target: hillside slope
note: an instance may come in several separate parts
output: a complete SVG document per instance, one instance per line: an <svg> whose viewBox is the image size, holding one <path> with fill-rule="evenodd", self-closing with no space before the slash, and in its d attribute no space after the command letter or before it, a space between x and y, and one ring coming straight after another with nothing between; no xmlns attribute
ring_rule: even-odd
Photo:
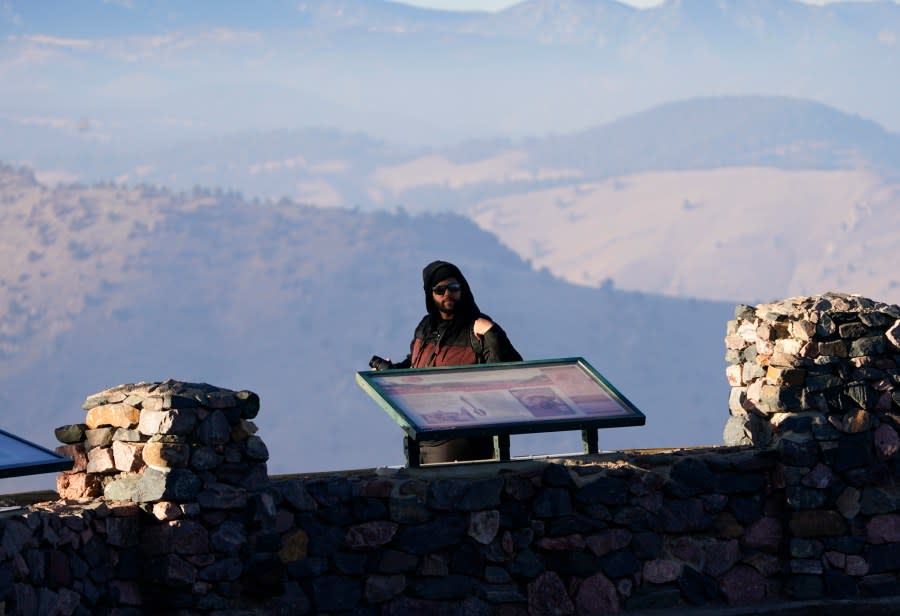
<svg viewBox="0 0 900 616"><path fill-rule="evenodd" d="M604 431L602 448L718 443L727 413L721 339L732 305L574 286L532 268L466 219L451 215L419 216L304 207L288 202L252 205L232 195L199 192L181 195L120 186L46 188L21 171L2 169L0 247L4 265L0 290L4 357L0 358L0 405L15 412L4 413L4 428L45 445L53 445L52 428L84 417L78 405L87 394L121 382L178 378L258 391L264 404L258 422L271 452L271 472L293 472L395 464L402 460L399 429L358 388L353 378L373 354L401 358L423 309L420 267L436 257L457 261L470 279L480 305L503 325L525 358L585 356L648 416L647 427ZM514 452L551 453L578 449L577 434L555 434L513 440Z"/></svg>

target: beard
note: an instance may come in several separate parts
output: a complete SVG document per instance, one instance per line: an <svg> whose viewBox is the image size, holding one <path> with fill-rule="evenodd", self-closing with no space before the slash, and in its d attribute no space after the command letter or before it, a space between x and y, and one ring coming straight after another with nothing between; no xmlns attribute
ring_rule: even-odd
<svg viewBox="0 0 900 616"><path fill-rule="evenodd" d="M458 302L458 301L452 298L444 297L438 304L438 308L441 313L447 315L451 315L451 316L455 314L455 308Z"/></svg>

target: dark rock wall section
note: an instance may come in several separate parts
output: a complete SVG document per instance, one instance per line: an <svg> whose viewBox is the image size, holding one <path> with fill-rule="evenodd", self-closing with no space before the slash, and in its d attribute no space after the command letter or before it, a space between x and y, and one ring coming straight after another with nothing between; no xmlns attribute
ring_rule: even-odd
<svg viewBox="0 0 900 616"><path fill-rule="evenodd" d="M627 452L561 459L335 473L275 480L265 478L265 448L251 421L260 406L255 394L175 381L121 386L88 398L86 423L58 429L63 452L76 456L76 467L59 477L61 500L31 507L25 514L0 519L0 614L260 613L305 614L591 614L820 598L900 597L900 531L898 353L900 309L855 297L832 294L738 309L737 319L728 325L728 377L734 387L725 437L735 445L672 451Z"/></svg>
<svg viewBox="0 0 900 616"><path fill-rule="evenodd" d="M783 492L786 529L785 591L792 597L853 597L859 594L900 594L896 571L900 568L900 494L898 466L900 415L900 308L857 296L831 293L812 297L800 297L755 307L737 306L735 320L728 322L726 341L727 377L732 387L729 405L731 414L724 431L725 444L747 444L775 449L779 461L770 488Z"/></svg>

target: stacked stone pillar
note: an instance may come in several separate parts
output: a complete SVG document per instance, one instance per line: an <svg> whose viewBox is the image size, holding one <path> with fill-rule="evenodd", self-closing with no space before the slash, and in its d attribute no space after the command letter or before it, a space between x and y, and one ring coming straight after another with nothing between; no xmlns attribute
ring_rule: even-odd
<svg viewBox="0 0 900 616"><path fill-rule="evenodd" d="M900 455L900 308L857 296L830 293L755 306L737 306L735 320L728 322L726 339L727 378L732 388L729 403L731 416L723 434L726 444L774 447L780 459L772 485L784 490L785 520L790 552L784 589L795 598L876 596L900 594Z"/></svg>
<svg viewBox="0 0 900 616"><path fill-rule="evenodd" d="M202 384L168 381L121 385L89 396L82 406L87 412L84 423L64 426L56 430L56 437L65 444L56 451L75 460L74 468L58 476L57 489L62 499L82 499L103 496L108 500L150 503L165 501L174 503L211 502L232 497L240 490L258 490L267 484L267 449L251 420L259 411L259 396L249 391L237 392Z"/></svg>

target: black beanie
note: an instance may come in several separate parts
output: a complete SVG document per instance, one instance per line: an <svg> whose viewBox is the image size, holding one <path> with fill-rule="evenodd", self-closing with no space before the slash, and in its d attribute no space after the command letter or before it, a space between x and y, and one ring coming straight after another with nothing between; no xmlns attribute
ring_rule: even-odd
<svg viewBox="0 0 900 616"><path fill-rule="evenodd" d="M459 282L463 282L463 278L459 269L454 265L448 262L440 261L435 261L424 267L423 274L424 290L429 291L440 281L450 278L456 278Z"/></svg>

